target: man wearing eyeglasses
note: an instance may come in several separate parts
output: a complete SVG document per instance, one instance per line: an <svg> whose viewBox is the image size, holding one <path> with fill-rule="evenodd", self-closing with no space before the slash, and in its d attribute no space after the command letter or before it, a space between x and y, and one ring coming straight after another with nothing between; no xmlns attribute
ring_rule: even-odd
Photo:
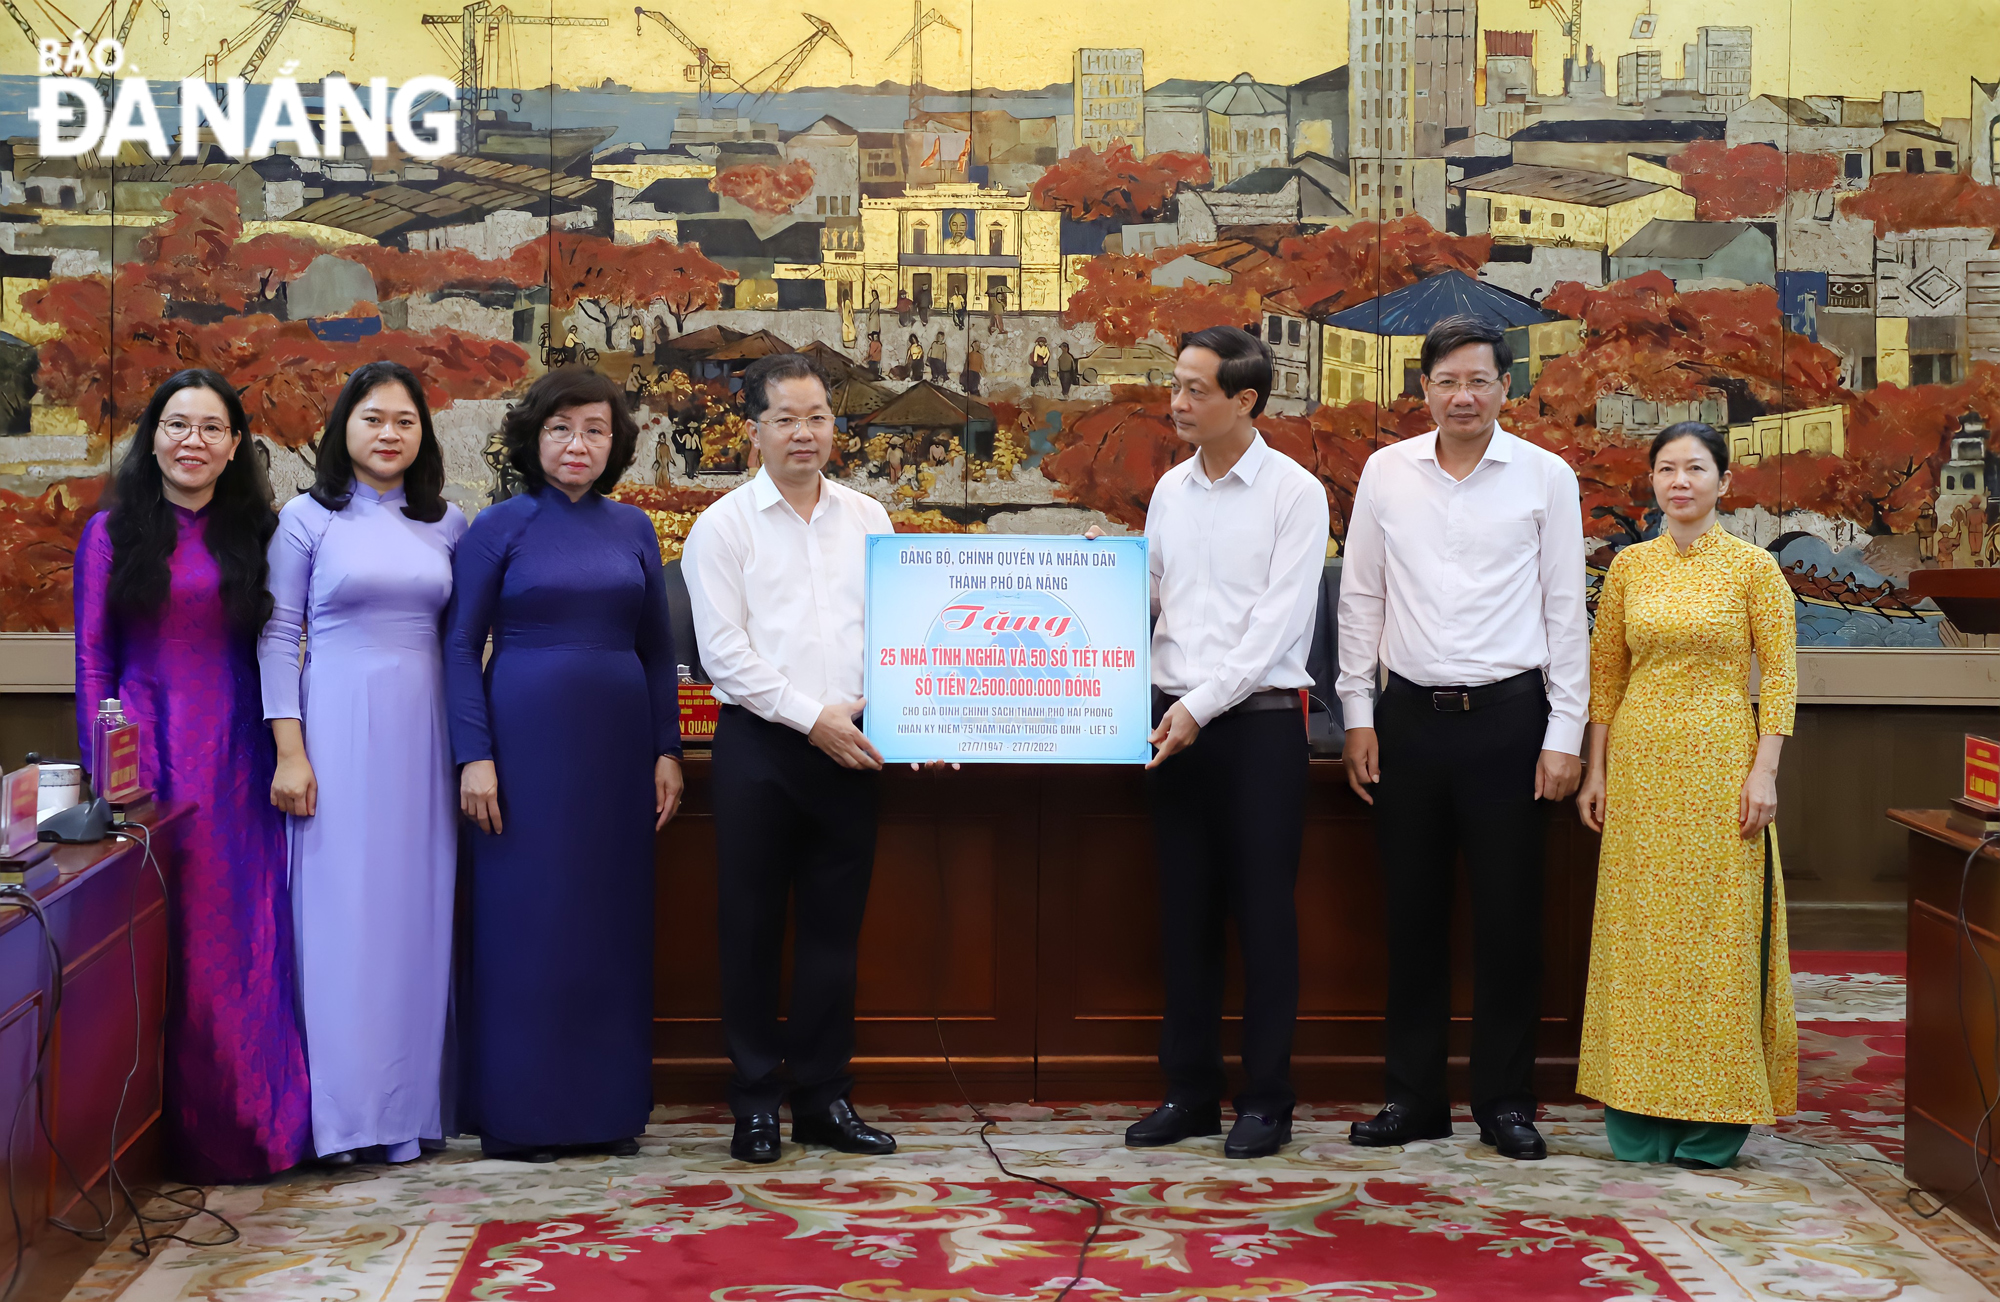
<svg viewBox="0 0 2000 1302"><path fill-rule="evenodd" d="M1578 785L1588 686L1582 522L1577 477L1563 460L1498 428L1513 359L1502 329L1486 321L1458 316L1437 323L1420 353L1424 394L1437 430L1377 450L1365 464L1350 513L1339 600L1339 694L1346 724L1345 765L1352 789L1375 808L1390 952L1385 1027L1386 1107L1351 1130L1355 1145L1391 1146L1452 1135L1446 1076L1451 989L1449 935L1455 861L1462 853L1470 881L1475 949L1471 1103L1481 1140L1511 1159L1544 1158L1532 1078L1540 991L1544 802L1566 799Z"/></svg>
<svg viewBox="0 0 2000 1302"><path fill-rule="evenodd" d="M824 477L836 431L825 378L809 357L788 352L757 359L743 373L742 396L762 465L756 476L703 511L688 534L683 563L701 658L721 703L711 768L717 847L723 1026L735 1072L729 1092L736 1123L730 1152L737 1160L765 1164L780 1157L779 1107L790 1098L795 1142L878 1156L895 1151L895 1139L862 1123L849 1101L858 940L873 863L880 756L855 722L862 710L865 539L894 529L878 501ZM796 930L789 1015L780 1029L778 988L788 901Z"/></svg>

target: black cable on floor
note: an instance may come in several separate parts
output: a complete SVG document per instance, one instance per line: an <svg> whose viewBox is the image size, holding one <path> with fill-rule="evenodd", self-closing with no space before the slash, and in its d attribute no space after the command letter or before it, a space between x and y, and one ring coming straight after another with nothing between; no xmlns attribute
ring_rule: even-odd
<svg viewBox="0 0 2000 1302"><path fill-rule="evenodd" d="M1009 1178L1032 1183L1068 1199L1089 1205L1095 1212L1092 1226L1080 1244L1075 1272L1051 1302L1063 1302L1086 1276L1088 1254L1104 1227L1108 1209L1101 1200L1054 1181L1015 1171L1008 1167L988 1138L999 1123L986 1116L980 1106L973 1102L960 1079L943 1034L941 1010L944 957L950 914L948 906L948 875L945 871L940 824L933 820L933 843L939 890L939 924L934 939L933 986L933 1023L940 1051L963 1102L979 1122L978 1137L997 1169ZM943 807L938 801L931 802L932 809Z"/></svg>
<svg viewBox="0 0 2000 1302"><path fill-rule="evenodd" d="M134 1068L128 1073L114 1118L112 1134L113 1158L108 1172L116 1195L123 1197L139 1236L131 1251L141 1258L151 1257L156 1243L179 1242L198 1249L223 1246L241 1239L240 1231L228 1219L206 1205L206 1191L197 1186L181 1184L156 1188L130 1185L115 1162L117 1127L143 1051L143 1040L136 1028ZM169 947L165 965L159 1033L164 1045L167 1019L172 1005L171 894L164 870L151 846L152 832L148 825L128 820L115 827L113 834L137 840L143 845L145 863L151 867L159 884ZM129 931L136 921L137 887L135 882L127 934L131 947L135 1027L144 1017L136 960L136 943ZM218 1222L226 1233L214 1239L199 1239L173 1232L204 1215ZM150 1215L142 1208L141 1197L148 1202L164 1201L182 1210L164 1215ZM166 1233L153 1234L149 1226L171 1227Z"/></svg>

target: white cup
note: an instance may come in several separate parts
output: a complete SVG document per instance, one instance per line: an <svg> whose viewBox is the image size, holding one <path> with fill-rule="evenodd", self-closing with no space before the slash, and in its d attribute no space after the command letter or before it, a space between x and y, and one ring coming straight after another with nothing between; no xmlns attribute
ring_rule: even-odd
<svg viewBox="0 0 2000 1302"><path fill-rule="evenodd" d="M82 786L82 768L76 763L43 761L40 766L37 816L38 821L80 802Z"/></svg>

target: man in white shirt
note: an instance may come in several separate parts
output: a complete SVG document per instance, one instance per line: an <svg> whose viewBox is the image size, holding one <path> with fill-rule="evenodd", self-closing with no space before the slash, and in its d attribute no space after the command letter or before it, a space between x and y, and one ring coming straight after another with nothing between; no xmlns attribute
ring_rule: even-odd
<svg viewBox="0 0 2000 1302"><path fill-rule="evenodd" d="M721 706L711 768L717 847L723 1026L735 1072L729 1092L736 1123L730 1151L737 1160L764 1163L780 1156L778 1108L789 1097L794 1117L793 1141L872 1155L895 1151L893 1138L862 1123L849 1102L858 939L872 870L880 756L854 722L862 709L865 539L894 530L879 502L823 477L835 430L825 378L809 358L795 353L759 358L743 372L743 400L763 466L755 478L706 508L690 531L682 558L701 662L709 671ZM788 900L795 902L794 972L788 1018L778 1025L778 987Z"/></svg>
<svg viewBox="0 0 2000 1302"><path fill-rule="evenodd" d="M1244 972L1241 1058L1246 1078L1224 1153L1233 1159L1266 1156L1289 1142L1293 1104L1290 1058L1298 998L1298 953L1294 890L1302 840L1308 757L1300 690L1313 682L1305 668L1330 531L1326 490L1312 473L1267 445L1252 423L1270 395L1273 356L1260 340L1240 329L1222 326L1186 336L1173 373L1172 420L1197 453L1164 474L1151 497L1146 531L1155 622L1151 661L1157 724L1148 785L1159 863L1165 999L1159 1059L1169 1087L1163 1105L1127 1130L1126 1144L1146 1148L1219 1132L1224 1073L1221 1041L1225 920L1236 919Z"/></svg>
<svg viewBox="0 0 2000 1302"><path fill-rule="evenodd" d="M1545 801L1563 801L1577 787L1589 685L1582 524L1577 477L1563 460L1498 428L1513 359L1501 328L1481 320L1457 316L1430 330L1421 353L1424 392L1437 430L1375 451L1363 467L1347 532L1339 605L1339 693L1347 729L1344 760L1353 791L1375 806L1386 909L1389 964L1385 1035L1386 1105L1375 1119L1353 1125L1352 1143L1379 1147L1451 1135L1446 1077L1451 957L1448 945L1455 859L1463 853L1469 876L1475 946L1471 1102L1482 1140L1512 1159L1544 1158L1532 1079L1539 1003ZM1377 701L1378 668L1388 679Z"/></svg>

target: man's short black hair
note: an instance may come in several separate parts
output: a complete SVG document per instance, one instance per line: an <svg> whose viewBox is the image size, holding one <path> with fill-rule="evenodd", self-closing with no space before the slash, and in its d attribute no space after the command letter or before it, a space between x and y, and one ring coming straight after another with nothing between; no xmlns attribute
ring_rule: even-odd
<svg viewBox="0 0 2000 1302"><path fill-rule="evenodd" d="M1431 375L1436 364L1452 352L1467 345L1490 344L1498 376L1504 377L1509 373L1514 359L1503 329L1495 323L1476 317L1461 315L1440 320L1426 335L1420 357L1421 372L1426 378Z"/></svg>
<svg viewBox="0 0 2000 1302"><path fill-rule="evenodd" d="M1263 413L1273 385L1273 356L1270 349L1260 338L1238 327L1218 326L1184 334L1178 349L1201 348L1215 353L1219 359L1217 378L1223 395L1232 398L1247 388L1255 390L1256 399L1249 414L1253 419Z"/></svg>
<svg viewBox="0 0 2000 1302"><path fill-rule="evenodd" d="M756 421L770 405L768 389L771 384L782 380L811 378L819 382L824 392L830 395L831 387L824 372L809 355L794 352L765 355L751 362L741 375L745 418Z"/></svg>

